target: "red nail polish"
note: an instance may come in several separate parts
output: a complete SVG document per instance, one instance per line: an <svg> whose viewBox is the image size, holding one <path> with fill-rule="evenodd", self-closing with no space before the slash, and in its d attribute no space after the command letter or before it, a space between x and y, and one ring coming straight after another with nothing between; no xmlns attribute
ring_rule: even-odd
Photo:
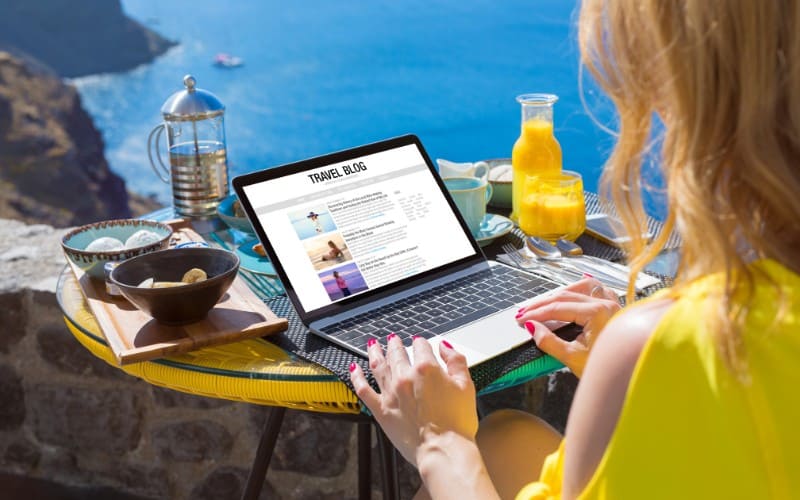
<svg viewBox="0 0 800 500"><path fill-rule="evenodd" d="M523 307L518 310L518 314L520 314L524 312L525 311L525 307Z"/></svg>
<svg viewBox="0 0 800 500"><path fill-rule="evenodd" d="M524 313L521 311L516 314L515 319L517 319L521 317Z"/></svg>
<svg viewBox="0 0 800 500"><path fill-rule="evenodd" d="M446 340L442 340L441 343L447 347L449 349L453 349L453 346Z"/></svg>
<svg viewBox="0 0 800 500"><path fill-rule="evenodd" d="M353 362L351 362L349 366L349 372L354 372L356 368L356 364Z"/></svg>
<svg viewBox="0 0 800 500"><path fill-rule="evenodd" d="M375 344L377 342L375 338L370 338L367 342L367 346L368 348Z"/></svg>
<svg viewBox="0 0 800 500"><path fill-rule="evenodd" d="M583 275L584 278L593 278L593 275L584 272Z"/></svg>
<svg viewBox="0 0 800 500"><path fill-rule="evenodd" d="M387 342L391 340L392 339L397 336L395 333L391 333L386 337Z"/></svg>
<svg viewBox="0 0 800 500"><path fill-rule="evenodd" d="M526 321L524 325L526 329L527 329L531 336L533 336L535 332L535 324L531 321Z"/></svg>
<svg viewBox="0 0 800 500"><path fill-rule="evenodd" d="M422 337L415 335L413 336L412 337L412 341L414 341L418 339L422 338Z"/></svg>

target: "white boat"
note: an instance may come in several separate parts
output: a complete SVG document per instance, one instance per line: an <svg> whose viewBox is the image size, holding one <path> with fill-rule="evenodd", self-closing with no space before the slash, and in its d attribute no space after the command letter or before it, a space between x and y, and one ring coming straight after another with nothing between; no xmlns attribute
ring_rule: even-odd
<svg viewBox="0 0 800 500"><path fill-rule="evenodd" d="M225 53L218 53L214 59L214 65L219 67L230 68L240 67L244 64L244 60L242 58Z"/></svg>

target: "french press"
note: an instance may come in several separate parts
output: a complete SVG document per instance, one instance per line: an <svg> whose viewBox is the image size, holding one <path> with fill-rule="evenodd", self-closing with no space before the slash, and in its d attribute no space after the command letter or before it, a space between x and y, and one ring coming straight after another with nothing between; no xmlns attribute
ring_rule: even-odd
<svg viewBox="0 0 800 500"><path fill-rule="evenodd" d="M204 218L215 215L219 202L229 194L224 123L225 106L212 93L196 87L196 79L187 74L182 81L186 88L171 95L162 106L161 111L164 121L150 132L148 139L148 156L153 169L161 180L172 185L173 203L176 213L182 216ZM166 129L169 160L169 167L164 164L159 147L160 136ZM153 157L154 149L157 162Z"/></svg>

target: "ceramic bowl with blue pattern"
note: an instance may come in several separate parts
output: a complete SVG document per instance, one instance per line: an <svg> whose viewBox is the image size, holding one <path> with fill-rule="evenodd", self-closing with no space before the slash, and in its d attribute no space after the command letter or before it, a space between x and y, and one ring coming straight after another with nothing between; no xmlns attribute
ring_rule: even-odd
<svg viewBox="0 0 800 500"><path fill-rule="evenodd" d="M234 206L238 201L238 197L234 194L223 199L218 206L217 211L218 215L227 225L233 229L252 235L256 234L249 220L246 216L241 215L241 212L237 213Z"/></svg>
<svg viewBox="0 0 800 500"><path fill-rule="evenodd" d="M501 158L496 159L483 160L489 165L489 181L493 188L489 205L500 208L512 208L511 158Z"/></svg>
<svg viewBox="0 0 800 500"><path fill-rule="evenodd" d="M97 222L78 227L64 235L61 242L65 256L86 273L93 278L104 279L104 265L108 262L120 262L136 256L168 248L173 231L170 226L156 221L137 219L117 219ZM103 250L87 249L92 243L102 238L112 238L124 244L129 241L129 246L113 250ZM134 236L137 233L146 237L140 239ZM139 231L146 231L146 234Z"/></svg>

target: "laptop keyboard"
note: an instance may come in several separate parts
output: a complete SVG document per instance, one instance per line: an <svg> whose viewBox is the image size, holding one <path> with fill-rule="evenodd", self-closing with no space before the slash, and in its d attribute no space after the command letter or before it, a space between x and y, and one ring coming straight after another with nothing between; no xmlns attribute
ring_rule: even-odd
<svg viewBox="0 0 800 500"><path fill-rule="evenodd" d="M394 333L400 337L405 345L409 346L414 336L429 338L454 329L507 308L522 301L556 288L555 283L503 266L494 267L414 295L378 309L360 314L324 328L323 332L364 352L369 338L382 339L390 333Z"/></svg>

